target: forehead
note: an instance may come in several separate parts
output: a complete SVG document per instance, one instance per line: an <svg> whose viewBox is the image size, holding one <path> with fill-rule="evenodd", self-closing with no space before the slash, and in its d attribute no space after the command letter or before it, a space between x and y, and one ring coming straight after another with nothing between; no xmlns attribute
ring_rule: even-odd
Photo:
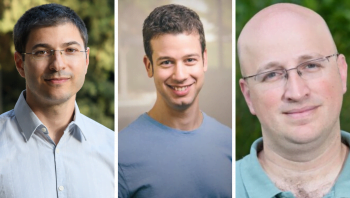
<svg viewBox="0 0 350 198"><path fill-rule="evenodd" d="M64 23L56 26L40 27L32 29L30 32L26 46L26 50L29 50L34 46L38 44L46 44L49 46L54 47L58 47L66 43L74 41L76 42L83 47L84 43L80 33L78 29L74 24L70 23Z"/></svg>
<svg viewBox="0 0 350 198"><path fill-rule="evenodd" d="M322 20L308 19L303 19L287 15L279 18L266 20L265 22L259 21L255 24L251 25L244 33L240 47L240 52L241 66L245 74L250 74L256 72L261 67L269 62L276 62L286 64L291 62L296 63L300 56L304 55L315 54L328 55L336 52L333 40L326 25Z"/></svg>
<svg viewBox="0 0 350 198"><path fill-rule="evenodd" d="M201 49L200 43L200 39L199 34L195 33L188 34L184 33L180 33L182 34L164 34L152 39L151 40L150 45L151 43L152 52L153 52L152 56L162 56L169 55L167 56L176 55L183 55L189 53L200 53Z"/></svg>

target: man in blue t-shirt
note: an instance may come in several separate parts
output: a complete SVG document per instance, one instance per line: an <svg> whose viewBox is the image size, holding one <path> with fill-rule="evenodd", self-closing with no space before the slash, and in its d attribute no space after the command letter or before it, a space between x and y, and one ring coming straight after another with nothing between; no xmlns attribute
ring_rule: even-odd
<svg viewBox="0 0 350 198"><path fill-rule="evenodd" d="M250 154L237 162L236 167L236 197L243 198L269 198L273 197L304 198L308 197L317 198L325 197L332 198L349 197L350 181L350 162L348 158L350 139L350 134L346 132L341 132L339 116L342 105L343 95L346 91L347 73L347 65L344 55L338 53L337 48L326 23L322 17L310 9L293 4L282 3L270 6L257 13L243 28L238 39L238 51L242 77L239 81L241 90L251 113L257 116L260 122L262 131L262 137L253 143Z"/></svg>
<svg viewBox="0 0 350 198"><path fill-rule="evenodd" d="M165 197L169 198L188 197L231 197L232 179L232 159L231 146L232 134L231 129L221 124L200 110L198 95L204 83L204 74L207 69L207 54L203 26L197 14L193 11L183 6L177 5L166 5L154 9L144 22L143 29L143 34L145 53L143 60L148 76L154 78L157 94L157 99L152 109L140 117L119 133L118 192L118 197Z"/></svg>

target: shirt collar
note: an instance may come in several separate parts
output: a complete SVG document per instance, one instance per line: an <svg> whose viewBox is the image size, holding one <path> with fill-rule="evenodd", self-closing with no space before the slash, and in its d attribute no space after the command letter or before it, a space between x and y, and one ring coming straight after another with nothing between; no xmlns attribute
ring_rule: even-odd
<svg viewBox="0 0 350 198"><path fill-rule="evenodd" d="M246 156L247 159L242 160L241 171L243 181L249 195L249 197L274 197L280 194L284 194L288 193L291 195L287 197L294 197L288 192L283 192L277 188L269 178L265 172L262 168L258 160L257 153L262 149L263 145L263 139L259 138L253 143L250 151L250 155ZM333 197L339 197L350 198L349 195L348 188L350 185L350 180L348 179L350 174L350 157L348 156L345 162L342 170L337 180L330 193L336 195ZM350 146L350 134L346 132L341 131L342 142Z"/></svg>
<svg viewBox="0 0 350 198"><path fill-rule="evenodd" d="M349 155L348 155L341 172L333 188L334 188L334 197L339 197L350 198L349 193L350 179L349 181L350 169L350 159ZM342 131L341 132L341 136L342 142L348 146L349 148L350 144L350 134L346 132Z"/></svg>
<svg viewBox="0 0 350 198"><path fill-rule="evenodd" d="M16 103L14 110L16 118L20 127L20 132L24 137L25 141L27 142L39 126L44 125L35 114L31 109L27 103L24 96L26 92L25 93L25 89L20 95L19 99ZM86 141L86 134L84 134L84 131L86 131L83 116L80 112L77 104L75 101L75 114L73 120L68 126L69 131L76 126L77 130L73 130L74 132L72 135L76 138L81 141L84 138Z"/></svg>
<svg viewBox="0 0 350 198"><path fill-rule="evenodd" d="M20 131L24 137L26 142L28 141L36 129L41 125L43 125L42 123L28 105L24 97L25 91L26 90L22 91L18 100L16 103L14 110L16 118L20 127L21 131Z"/></svg>
<svg viewBox="0 0 350 198"><path fill-rule="evenodd" d="M81 141L82 139L83 136L85 140L87 140L86 135L87 137L87 133L83 133L87 131L85 126L86 126L84 118L83 120L83 116L80 112L77 104L75 101L75 114L73 120L69 125L69 126L73 126L76 125L77 127L77 131L81 132L80 133L76 133L75 136L75 137Z"/></svg>
<svg viewBox="0 0 350 198"><path fill-rule="evenodd" d="M242 163L240 167L241 169L241 173L243 182L250 197L264 197L269 198L273 197L281 192L271 181L267 175L262 168L258 160L257 153L262 149L263 143L262 138L258 138L251 146L250 155L246 156Z"/></svg>

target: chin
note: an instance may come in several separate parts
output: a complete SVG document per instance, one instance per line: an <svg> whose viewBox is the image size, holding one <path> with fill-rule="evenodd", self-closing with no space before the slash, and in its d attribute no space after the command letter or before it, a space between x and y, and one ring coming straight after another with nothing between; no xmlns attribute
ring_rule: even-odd
<svg viewBox="0 0 350 198"><path fill-rule="evenodd" d="M288 138L290 142L297 144L304 144L311 143L315 141L319 138L320 138L322 134L320 132L316 132L321 130L309 129L299 129L290 133L286 138L287 140Z"/></svg>
<svg viewBox="0 0 350 198"><path fill-rule="evenodd" d="M170 105L175 109L180 110L185 110L192 106L193 102L188 102L183 101L179 102L175 102Z"/></svg>
<svg viewBox="0 0 350 198"><path fill-rule="evenodd" d="M60 104L64 103L69 100L72 96L73 95L64 94L66 95L62 94L60 95L48 95L45 97L48 102L52 104Z"/></svg>

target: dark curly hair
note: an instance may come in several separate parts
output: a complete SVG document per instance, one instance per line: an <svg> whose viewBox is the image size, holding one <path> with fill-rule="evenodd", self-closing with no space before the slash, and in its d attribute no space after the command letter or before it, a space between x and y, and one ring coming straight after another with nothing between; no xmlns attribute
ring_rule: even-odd
<svg viewBox="0 0 350 198"><path fill-rule="evenodd" d="M151 39L152 39L164 34L198 33L200 37L200 41L202 53L203 54L206 47L205 37L204 32L203 26L197 13L190 9L184 6L172 4L166 5L155 8L145 20L143 26L143 38L144 48L146 55L153 65L152 56L152 48L150 43Z"/></svg>

